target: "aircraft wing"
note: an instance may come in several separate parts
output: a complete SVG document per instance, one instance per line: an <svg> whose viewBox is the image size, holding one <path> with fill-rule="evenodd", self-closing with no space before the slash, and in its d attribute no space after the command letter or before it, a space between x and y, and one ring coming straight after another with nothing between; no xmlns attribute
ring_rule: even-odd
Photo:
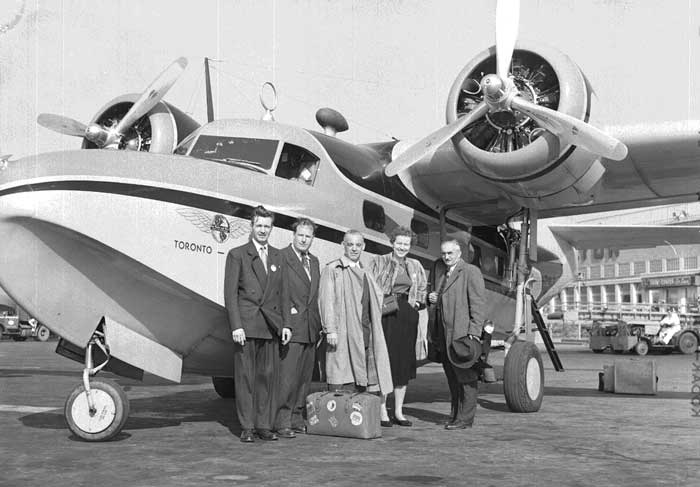
<svg viewBox="0 0 700 487"><path fill-rule="evenodd" d="M606 170L603 176L600 190L594 202L587 206L553 208L542 212L542 217L570 215L675 203L697 201L700 193L700 124L696 120L611 127L607 127L604 131L624 142L629 150L627 158L620 162L603 160L603 165Z"/></svg>
<svg viewBox="0 0 700 487"><path fill-rule="evenodd" d="M549 230L557 237L566 241L576 249L590 249L603 247L620 249L641 248L650 248L662 245L700 244L700 226L630 225L623 226L605 225L582 225L578 224L562 225L548 225Z"/></svg>
<svg viewBox="0 0 700 487"><path fill-rule="evenodd" d="M599 180L585 192L575 187L579 182L565 183L569 169L554 165L550 171L518 182L505 183L482 177L464 162L448 142L433 155L420 161L399 177L419 198L436 208L446 205L453 206L452 212L475 224L490 224L501 223L522 206L538 207L540 218L564 216L658 205L697 201L700 189L700 121L680 121L650 124L607 127L604 131L624 142L628 149L628 156L623 161L601 160ZM546 193L551 184L565 188L555 194L539 199L533 195ZM517 163L517 152L495 156L503 158L504 163Z"/></svg>

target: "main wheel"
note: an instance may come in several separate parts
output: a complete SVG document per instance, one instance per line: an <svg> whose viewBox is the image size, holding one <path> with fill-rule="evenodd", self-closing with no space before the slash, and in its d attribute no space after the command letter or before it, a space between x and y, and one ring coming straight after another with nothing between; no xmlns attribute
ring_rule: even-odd
<svg viewBox="0 0 700 487"><path fill-rule="evenodd" d="M234 379L229 377L212 377L212 381L215 390L221 398L235 398L235 388Z"/></svg>
<svg viewBox="0 0 700 487"><path fill-rule="evenodd" d="M544 392L544 373L542 359L538 349L532 342L516 341L510 348L506 356L504 367L504 392L508 407L514 412L536 412L540 408Z"/></svg>
<svg viewBox="0 0 700 487"><path fill-rule="evenodd" d="M91 393L95 406L92 411L89 407L86 393L82 383L72 390L66 402L64 412L68 427L78 437L87 441L106 441L111 439L119 433L127 421L129 410L129 401L122 388L114 380L99 378L95 378L90 381Z"/></svg>
<svg viewBox="0 0 700 487"><path fill-rule="evenodd" d="M684 354L691 354L695 353L698 347L698 337L691 331L685 331L679 336L678 341L678 347L680 351Z"/></svg>
<svg viewBox="0 0 700 487"><path fill-rule="evenodd" d="M634 349L637 354L641 356L645 356L648 353L649 349L649 345L647 341L645 340L639 340L635 346Z"/></svg>
<svg viewBox="0 0 700 487"><path fill-rule="evenodd" d="M43 325L39 325L36 331L35 339L42 342L46 342L49 338L50 337L50 333L49 329L45 326Z"/></svg>

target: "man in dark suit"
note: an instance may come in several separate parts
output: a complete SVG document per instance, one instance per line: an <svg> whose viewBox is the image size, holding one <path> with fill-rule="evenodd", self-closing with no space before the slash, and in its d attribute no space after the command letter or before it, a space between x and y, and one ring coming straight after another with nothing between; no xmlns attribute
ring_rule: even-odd
<svg viewBox="0 0 700 487"><path fill-rule="evenodd" d="M472 426L476 412L479 372L473 366L481 355L480 343L484 322L486 318L486 300L484 280L479 268L463 261L459 242L453 238L442 242L441 247L441 260L436 262L430 277L432 292L427 296L430 304L429 337L433 354L433 359L442 363L450 391L452 408L451 419L444 428L449 430L462 429Z"/></svg>
<svg viewBox="0 0 700 487"><path fill-rule="evenodd" d="M305 399L311 379L314 365L316 344L320 337L321 323L318 305L318 297L320 270L318 258L309 252L315 234L315 224L307 218L300 218L293 225L294 232L292 244L281 251L289 288L290 323L293 331L291 342L280 349L279 398L279 407L275 424L279 437L294 438L298 432L305 432L305 427L302 412L305 405Z"/></svg>
<svg viewBox="0 0 700 487"><path fill-rule="evenodd" d="M287 344L291 337L291 329L289 325L287 285L282 256L278 250L268 244L273 222L273 214L260 205L254 210L251 220L251 240L246 244L231 250L227 256L224 285L224 297L234 345L234 369L236 411L242 429L241 442L254 442L254 430L262 440L277 440L277 435L271 431L276 413L276 400L275 393L279 360L279 343Z"/></svg>

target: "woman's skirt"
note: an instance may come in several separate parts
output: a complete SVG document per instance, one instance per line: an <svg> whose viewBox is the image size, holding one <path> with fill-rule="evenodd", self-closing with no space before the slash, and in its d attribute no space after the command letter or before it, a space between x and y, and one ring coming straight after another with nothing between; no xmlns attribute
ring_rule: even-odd
<svg viewBox="0 0 700 487"><path fill-rule="evenodd" d="M418 321L418 311L408 304L407 295L403 294L398 296L398 303L399 309L394 313L382 317L382 324L390 362L393 383L394 387L407 385L409 380L416 378L416 361L415 346L417 337Z"/></svg>

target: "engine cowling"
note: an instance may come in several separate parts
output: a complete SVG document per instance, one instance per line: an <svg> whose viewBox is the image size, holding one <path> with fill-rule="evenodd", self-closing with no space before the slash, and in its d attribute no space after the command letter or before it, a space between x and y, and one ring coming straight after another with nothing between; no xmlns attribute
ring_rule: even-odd
<svg viewBox="0 0 700 487"><path fill-rule="evenodd" d="M200 126L196 121L171 104L161 101L143 117L128 129L122 138L119 148L126 150L146 151L156 153L172 153L181 141ZM91 121L106 128L116 125L124 116L141 95L137 94L126 94L113 99L106 104L99 110ZM84 138L82 148L87 149L99 148L96 144Z"/></svg>
<svg viewBox="0 0 700 487"><path fill-rule="evenodd" d="M513 198L528 207L543 208L565 204L581 204L593 198L604 169L597 156L581 148L572 145L543 129L533 119L517 111L504 111L488 114L467 127L452 139L455 149L467 166L474 172L506 189ZM514 52L511 73L522 98L588 122L590 113L590 90L580 69L569 57L551 47L526 43L518 43ZM452 86L449 94L446 113L448 124L467 113L483 99L480 84L484 75L496 72L496 49L491 47L478 55L462 69Z"/></svg>

